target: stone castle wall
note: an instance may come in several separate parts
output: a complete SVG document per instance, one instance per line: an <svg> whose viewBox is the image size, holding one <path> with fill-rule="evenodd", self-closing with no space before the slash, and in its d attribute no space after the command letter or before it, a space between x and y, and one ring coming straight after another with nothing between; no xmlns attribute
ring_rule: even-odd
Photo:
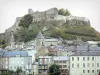
<svg viewBox="0 0 100 75"><path fill-rule="evenodd" d="M28 10L28 14L31 14L33 17L33 22L38 22L42 20L48 21L51 20L63 20L65 23L67 19L68 20L73 20L71 19L81 20L87 22L89 21L87 18L83 17L71 16L73 15L67 16L59 15L58 13L58 9L56 8L52 8L43 12L36 11L35 13L32 9L30 9Z"/></svg>
<svg viewBox="0 0 100 75"><path fill-rule="evenodd" d="M56 19L54 18L58 15L58 11L57 8L53 8L46 11L42 12L37 11L35 12L31 9L28 10L28 14L31 14L33 17L33 22L38 22L43 20L47 21L45 20L51 20Z"/></svg>
<svg viewBox="0 0 100 75"><path fill-rule="evenodd" d="M28 14L31 14L33 17L33 22L38 22L42 21L49 22L57 22L58 25L58 22L61 26L64 22L65 24L67 20L73 20L71 19L81 20L86 22L90 22L89 21L87 18L83 17L70 16L66 16L60 15L58 13L58 9L56 8L52 8L50 9L42 12L36 11L35 13L32 9L28 9ZM0 39L4 39L4 37L6 41L9 42L9 40L11 37L10 36L12 32L17 32L18 31L20 27L18 26L21 19L21 17L17 17L15 22L13 26L7 29L6 29L4 34L0 34Z"/></svg>

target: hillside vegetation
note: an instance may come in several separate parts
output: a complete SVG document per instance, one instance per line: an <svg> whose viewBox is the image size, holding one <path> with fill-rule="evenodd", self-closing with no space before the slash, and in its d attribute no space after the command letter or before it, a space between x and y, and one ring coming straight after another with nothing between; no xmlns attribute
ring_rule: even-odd
<svg viewBox="0 0 100 75"><path fill-rule="evenodd" d="M95 30L95 29L91 27L89 21L88 23L80 20L75 20L65 21L67 22L62 25L59 25L60 20L58 23L58 21L50 22L44 22L46 21L42 22L37 22L33 23L32 20L33 19L31 15L27 14L29 15L25 15L21 20L19 24L20 28L20 29L15 35L16 42L17 41L22 41L27 42L34 39L40 30L42 32L45 37L56 37L56 38L60 37L64 39L73 40L79 39L77 38L80 37L83 41L94 40L100 40L100 33ZM64 14L61 12L61 8L59 12L60 14ZM68 11L68 15L70 15L69 11L66 10L67 13Z"/></svg>

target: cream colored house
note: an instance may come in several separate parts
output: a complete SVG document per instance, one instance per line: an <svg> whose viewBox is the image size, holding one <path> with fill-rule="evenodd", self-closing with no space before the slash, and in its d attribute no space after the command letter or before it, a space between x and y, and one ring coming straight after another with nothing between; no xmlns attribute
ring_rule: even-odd
<svg viewBox="0 0 100 75"><path fill-rule="evenodd" d="M70 58L70 75L98 75L100 68L100 52L80 52L82 53L78 52L76 55L72 55Z"/></svg>

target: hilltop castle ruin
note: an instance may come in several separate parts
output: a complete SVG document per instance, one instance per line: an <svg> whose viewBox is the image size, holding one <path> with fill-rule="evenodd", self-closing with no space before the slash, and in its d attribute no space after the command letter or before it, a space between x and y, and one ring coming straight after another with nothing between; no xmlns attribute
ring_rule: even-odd
<svg viewBox="0 0 100 75"><path fill-rule="evenodd" d="M86 18L84 17L71 16L73 15L67 16L59 15L58 13L58 9L56 8L52 8L50 9L42 12L36 11L35 13L32 9L28 9L28 14L31 14L33 17L33 22L39 22L43 21L48 22L54 21L58 21L60 25L61 24L66 23L66 21L74 19L83 21L88 22L90 21ZM15 33L21 28L18 26L20 21L22 17L17 17L15 22L13 26L5 30L5 33L1 34L0 35L0 40L4 40L9 43L12 35L12 32Z"/></svg>

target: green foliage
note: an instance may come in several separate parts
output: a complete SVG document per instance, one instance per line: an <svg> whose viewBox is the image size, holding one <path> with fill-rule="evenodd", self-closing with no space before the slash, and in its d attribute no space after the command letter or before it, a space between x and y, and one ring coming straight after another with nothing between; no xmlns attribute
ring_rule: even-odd
<svg viewBox="0 0 100 75"><path fill-rule="evenodd" d="M34 24L30 24L30 27L27 29L25 29L21 28L17 33L16 35L15 33L15 39L18 41L19 38L20 40L19 41L22 41L27 42L35 38L39 31L40 30L38 26Z"/></svg>
<svg viewBox="0 0 100 75"><path fill-rule="evenodd" d="M71 14L67 8L65 11L65 14L63 15L67 16L71 15Z"/></svg>
<svg viewBox="0 0 100 75"><path fill-rule="evenodd" d="M60 75L60 73L61 73L58 65L54 64L50 66L49 69L49 75Z"/></svg>
<svg viewBox="0 0 100 75"><path fill-rule="evenodd" d="M23 72L22 69L23 68L17 68L16 72L17 74L21 72Z"/></svg>
<svg viewBox="0 0 100 75"><path fill-rule="evenodd" d="M29 25L32 23L33 17L29 14L25 15L20 21L19 26L21 26L25 28L29 28Z"/></svg>
<svg viewBox="0 0 100 75"><path fill-rule="evenodd" d="M13 75L14 72L12 71L6 70L6 71L0 74L1 75ZM3 70L2 69L2 71L3 71Z"/></svg>
<svg viewBox="0 0 100 75"><path fill-rule="evenodd" d="M100 75L100 69L98 74L99 75Z"/></svg>
<svg viewBox="0 0 100 75"><path fill-rule="evenodd" d="M58 10L58 14L60 15L67 16L71 15L69 11L68 10L67 8L66 10L62 8Z"/></svg>
<svg viewBox="0 0 100 75"><path fill-rule="evenodd" d="M65 33L66 32L68 34L78 35L83 36L88 36L95 37L96 35L96 33L94 29L90 27L78 27L74 28L70 28L66 29Z"/></svg>
<svg viewBox="0 0 100 75"><path fill-rule="evenodd" d="M6 40L0 40L0 48L4 48L3 49L8 45L5 41Z"/></svg>
<svg viewBox="0 0 100 75"><path fill-rule="evenodd" d="M54 30L56 29L52 30L52 34L51 37L56 37L56 38L60 36L60 37L64 39L73 40L77 39L78 38L74 35L68 34L65 33L63 28L58 29L60 30Z"/></svg>
<svg viewBox="0 0 100 75"><path fill-rule="evenodd" d="M65 11L63 8L61 9L59 9L58 14L60 15L64 15Z"/></svg>

